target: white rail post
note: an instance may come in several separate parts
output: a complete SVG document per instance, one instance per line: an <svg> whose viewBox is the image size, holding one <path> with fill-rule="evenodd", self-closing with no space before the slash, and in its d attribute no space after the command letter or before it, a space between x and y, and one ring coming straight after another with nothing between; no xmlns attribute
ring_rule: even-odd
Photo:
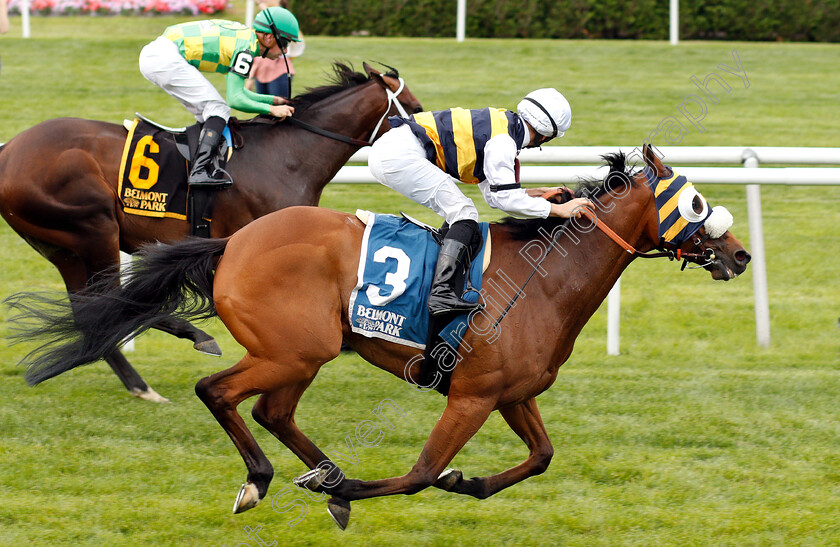
<svg viewBox="0 0 840 547"><path fill-rule="evenodd" d="M457 42L463 42L465 39L465 30L466 8L466 0L457 0L457 11L456 34L456 38Z"/></svg>
<svg viewBox="0 0 840 547"><path fill-rule="evenodd" d="M254 6L255 2L254 0L246 0L246 7L245 24L250 27L253 25L254 16L255 16L254 12L255 10Z"/></svg>
<svg viewBox="0 0 840 547"><path fill-rule="evenodd" d="M751 264L753 275L756 325L756 339L759 346L768 347L770 343L770 325L767 281L761 206L760 184L748 184L746 188L750 241L752 259ZM748 149L744 153L744 168L756 168L760 165L754 152Z"/></svg>
<svg viewBox="0 0 840 547"><path fill-rule="evenodd" d="M120 252L120 268L122 273L121 277L124 277L124 273L126 268L131 264L132 260L132 256L124 252ZM133 352L135 349L135 345L134 336L132 335L124 340L121 349L125 352Z"/></svg>
<svg viewBox="0 0 840 547"><path fill-rule="evenodd" d="M30 5L29 0L22 0L20 7L21 13L22 35L23 38L30 38Z"/></svg>
<svg viewBox="0 0 840 547"><path fill-rule="evenodd" d="M670 0L670 45L677 45L679 41L679 0Z"/></svg>
<svg viewBox="0 0 840 547"><path fill-rule="evenodd" d="M621 280L620 276L608 294L607 309L607 355L620 355L620 289Z"/></svg>

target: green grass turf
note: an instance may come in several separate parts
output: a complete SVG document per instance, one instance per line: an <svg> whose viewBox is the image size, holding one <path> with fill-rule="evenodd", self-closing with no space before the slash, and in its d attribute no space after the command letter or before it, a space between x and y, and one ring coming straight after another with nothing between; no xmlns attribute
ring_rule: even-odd
<svg viewBox="0 0 840 547"><path fill-rule="evenodd" d="M83 367L35 388L26 387L18 363L27 347L0 345L0 545L54 545L258 545L243 528L257 529L263 541L287 545L452 545L835 545L840 543L840 444L836 402L840 395L839 332L838 188L762 188L772 327L772 347L760 350L755 343L751 274L726 284L713 282L705 271L683 271L668 261L636 261L624 275L622 299L622 356L605 356L605 309L599 310L582 333L555 386L537 399L557 453L547 472L483 501L438 491L355 502L348 531L337 531L323 505L293 487L290 480L306 468L250 418L248 401L240 409L276 469L275 480L264 503L241 516L229 511L246 470L232 445L191 389L198 379L234 363L242 352L218 321L206 324L226 353L221 359L196 354L187 343L156 332L140 338L131 359L150 384L173 403L159 406L130 398L104 363ZM466 41L309 37L294 89L321 84L332 59L379 60L397 67L427 108L499 106L512 108L529 89L551 84L566 92L576 115L562 145L637 144L689 94L698 93L688 77L706 75L737 50L751 83L748 89L734 85L707 114L704 133L692 130L682 145L840 146L836 114L838 45L805 44L685 43L676 48L657 42L473 40ZM172 126L190 122L180 105L144 80L135 66L139 48L177 18L78 18L33 18L33 39L20 40L18 26L0 40L0 142L44 119L68 115L118 121L137 110ZM420 393L350 354L325 367L301 401L297 423L327 453L347 452L346 438L387 397L405 411L377 447L355 446L358 463L343 465L349 476L372 480L407 473L446 402L440 395ZM523 461L527 449L496 414L452 462L469 477L495 473ZM35 288L62 289L57 272L0 222L0 296ZM376 185L328 185L321 205L350 212L358 207L384 212L404 211L433 223L435 215ZM725 204L736 217L732 232L750 246L743 186L701 187L712 204ZM487 220L499 218L468 188ZM0 337L8 334L7 309L1 308ZM297 509L279 512L296 499Z"/></svg>

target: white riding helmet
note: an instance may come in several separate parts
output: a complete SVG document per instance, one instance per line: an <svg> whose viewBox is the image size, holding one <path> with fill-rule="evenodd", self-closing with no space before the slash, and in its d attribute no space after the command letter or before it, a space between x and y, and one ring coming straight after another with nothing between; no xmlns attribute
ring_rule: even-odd
<svg viewBox="0 0 840 547"><path fill-rule="evenodd" d="M560 92L553 88L543 88L530 92L517 106L517 110L520 116L540 134L549 138L562 137L571 124L571 108L567 100Z"/></svg>

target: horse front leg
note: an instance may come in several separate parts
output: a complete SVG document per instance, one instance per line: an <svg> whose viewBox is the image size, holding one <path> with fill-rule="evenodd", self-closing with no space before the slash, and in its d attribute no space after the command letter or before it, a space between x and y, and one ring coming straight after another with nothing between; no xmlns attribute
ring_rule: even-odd
<svg viewBox="0 0 840 547"><path fill-rule="evenodd" d="M399 494L413 494L433 485L444 468L485 422L494 407L495 401L477 397L462 397L450 395L447 406L430 435L417 462L407 474L399 477L369 481L344 478L340 470L321 466L295 480L296 485L318 492L323 491L347 502L354 500Z"/></svg>
<svg viewBox="0 0 840 547"><path fill-rule="evenodd" d="M485 477L476 477L466 480L459 470L448 470L441 475L433 486L448 491L484 499L510 486L530 477L543 473L547 468L553 456L553 449L540 416L535 399L531 399L517 405L500 409L500 412L512 429L525 443L529 449L529 456L524 462L499 474Z"/></svg>
<svg viewBox="0 0 840 547"><path fill-rule="evenodd" d="M180 338L188 339L194 342L193 348L202 353L214 356L221 356L222 352L220 347L213 337L196 327L186 320L170 316L155 326L155 328L162 331Z"/></svg>

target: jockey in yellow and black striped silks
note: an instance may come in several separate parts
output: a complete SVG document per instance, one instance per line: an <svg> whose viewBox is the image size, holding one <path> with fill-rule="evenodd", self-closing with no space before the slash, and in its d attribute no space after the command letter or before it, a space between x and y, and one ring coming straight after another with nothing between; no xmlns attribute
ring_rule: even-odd
<svg viewBox="0 0 840 547"><path fill-rule="evenodd" d="M485 179L484 170L484 148L489 139L499 134L508 133L517 145L517 151L521 149L524 137L524 126L518 122L518 114L504 109L490 108L469 110L461 108L453 108L448 110L416 113L407 119L392 117L389 121L393 128L407 123L421 143L429 160L451 176L465 183L476 184Z"/></svg>

